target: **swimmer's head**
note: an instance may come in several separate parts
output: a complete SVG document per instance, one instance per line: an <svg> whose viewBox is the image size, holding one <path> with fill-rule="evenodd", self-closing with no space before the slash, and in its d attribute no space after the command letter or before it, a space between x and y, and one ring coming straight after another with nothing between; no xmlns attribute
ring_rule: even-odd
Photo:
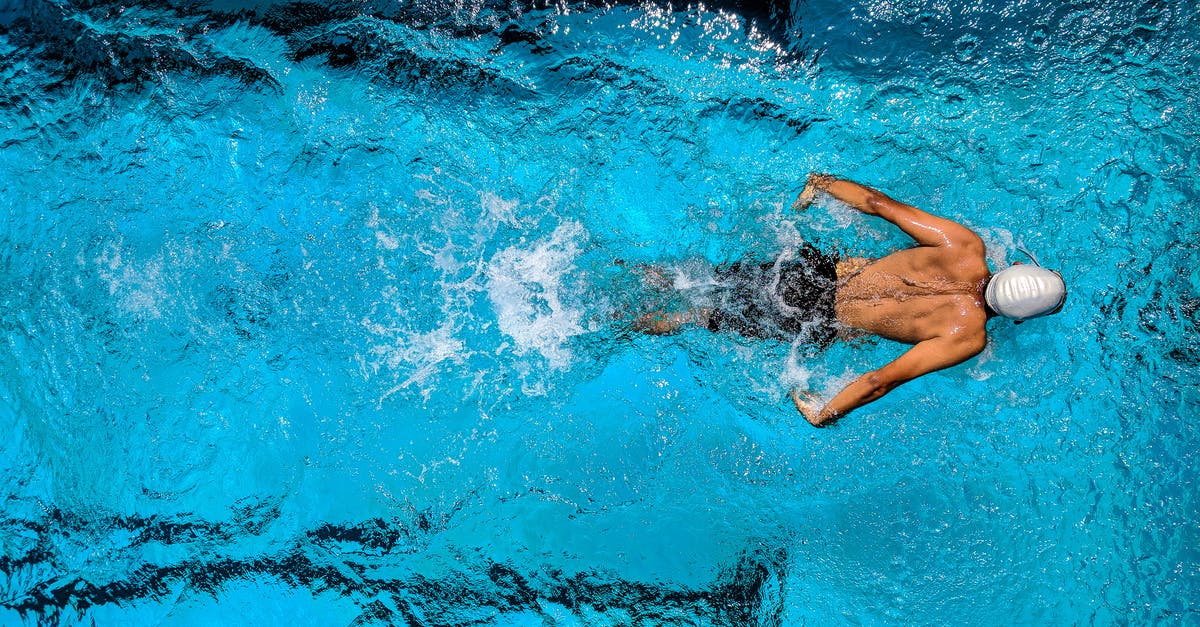
<svg viewBox="0 0 1200 627"><path fill-rule="evenodd" d="M986 286L984 296L988 307L997 314L1020 321L1056 313L1062 309L1067 293L1064 281L1059 273L1034 265L1025 265L1017 264L992 275Z"/></svg>

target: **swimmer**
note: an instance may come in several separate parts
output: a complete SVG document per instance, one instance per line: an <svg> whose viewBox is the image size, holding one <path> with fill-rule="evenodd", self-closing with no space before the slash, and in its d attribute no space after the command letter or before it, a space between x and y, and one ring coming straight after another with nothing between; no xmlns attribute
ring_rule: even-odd
<svg viewBox="0 0 1200 627"><path fill-rule="evenodd" d="M957 365L981 353L987 342L987 319L998 316L1020 321L1060 312L1068 294L1060 274L1037 266L1017 264L993 274L987 266L983 240L967 227L894 200L878 191L825 174L811 174L793 209L804 210L821 194L826 194L868 215L878 216L896 225L918 244L874 260L861 258L839 259L805 245L793 260L762 265L738 264L716 272L715 283L727 286L715 305L685 312L646 314L636 326L647 333L671 333L684 324L696 324L714 330L729 330L756 338L800 333L823 346L849 334L869 334L912 345L908 351L884 366L857 378L824 404L811 392L795 389L790 395L797 409L813 426L825 427L921 375Z"/></svg>

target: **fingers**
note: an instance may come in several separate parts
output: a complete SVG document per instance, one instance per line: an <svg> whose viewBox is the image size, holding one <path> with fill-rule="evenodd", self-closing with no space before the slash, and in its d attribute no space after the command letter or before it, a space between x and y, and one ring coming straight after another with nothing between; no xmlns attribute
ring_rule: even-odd
<svg viewBox="0 0 1200 627"><path fill-rule="evenodd" d="M821 191L827 191L829 185L836 180L834 176L828 174L813 172L808 175L806 187L811 187Z"/></svg>
<svg viewBox="0 0 1200 627"><path fill-rule="evenodd" d="M802 390L799 388L794 388L791 393L792 398L798 402L804 401L803 402L811 404L820 404L820 399L816 394L808 390Z"/></svg>
<svg viewBox="0 0 1200 627"><path fill-rule="evenodd" d="M801 211L807 208L815 201L816 195L819 191L826 191L829 184L835 180L833 176L814 172L808 175L805 187L794 202L791 208L794 211Z"/></svg>
<svg viewBox="0 0 1200 627"><path fill-rule="evenodd" d="M810 187L806 187L799 195L791 207L791 210L797 212L802 211L810 206L814 202L815 196L815 192Z"/></svg>
<svg viewBox="0 0 1200 627"><path fill-rule="evenodd" d="M798 410L806 415L815 412L816 408L813 396L810 392L793 389L790 395Z"/></svg>
<svg viewBox="0 0 1200 627"><path fill-rule="evenodd" d="M791 392L791 397L797 409L808 422L814 426L819 427L826 426L818 421L823 403L815 394L809 391L802 391L795 387Z"/></svg>

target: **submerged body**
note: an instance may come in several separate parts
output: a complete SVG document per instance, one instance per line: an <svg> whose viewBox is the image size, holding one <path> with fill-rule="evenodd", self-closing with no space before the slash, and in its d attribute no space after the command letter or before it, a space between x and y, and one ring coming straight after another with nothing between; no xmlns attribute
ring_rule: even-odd
<svg viewBox="0 0 1200 627"><path fill-rule="evenodd" d="M796 336L807 342L824 347L832 343L839 335L835 311L839 261L836 256L827 254L810 245L804 245L793 258L779 259L773 263L757 264L740 262L715 270L715 306L703 309L703 324L711 331L730 331L749 337L787 340Z"/></svg>

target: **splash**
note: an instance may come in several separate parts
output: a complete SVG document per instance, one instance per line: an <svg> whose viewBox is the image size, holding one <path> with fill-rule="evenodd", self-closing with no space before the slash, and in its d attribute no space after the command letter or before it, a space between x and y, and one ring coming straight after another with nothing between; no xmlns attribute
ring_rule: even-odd
<svg viewBox="0 0 1200 627"><path fill-rule="evenodd" d="M672 265L670 275L671 287L678 291L704 290L717 286L712 267L702 260L690 259Z"/></svg>
<svg viewBox="0 0 1200 627"><path fill-rule="evenodd" d="M164 281L163 262L161 255L146 262L140 263L125 258L122 243L117 242L107 245L93 260L99 276L108 289L108 294L116 300L116 304L120 311L129 316L144 320L161 318L166 296L163 286Z"/></svg>
<svg viewBox="0 0 1200 627"><path fill-rule="evenodd" d="M1009 250L1015 250L1018 245L1011 231L997 227L976 229L985 244L988 262L997 270L1002 269L1008 265L1007 254Z"/></svg>
<svg viewBox="0 0 1200 627"><path fill-rule="evenodd" d="M497 223L504 223L519 227L519 221L516 216L516 210L519 204L517 200L507 200L491 192L482 192L480 196L481 205L487 216Z"/></svg>
<svg viewBox="0 0 1200 627"><path fill-rule="evenodd" d="M783 388L790 389L799 389L803 391L808 391L814 377L820 376L820 373L815 371L806 364L808 362L807 355L801 350L798 342L794 342L791 347L784 363L784 368L779 378Z"/></svg>
<svg viewBox="0 0 1200 627"><path fill-rule="evenodd" d="M512 246L497 253L488 264L488 295L493 305L501 331L514 340L518 354L525 354L533 351L541 354L552 368L561 370L569 366L572 356L566 344L570 338L583 332L583 311L568 304L563 279L576 270L574 262L579 253L579 241L586 237L586 230L577 222L568 222L561 225L548 237L527 248Z"/></svg>
<svg viewBox="0 0 1200 627"><path fill-rule="evenodd" d="M415 385L427 402L433 390L431 382L441 371L444 363L461 364L466 356L465 345L455 335L456 328L451 324L447 323L427 333L387 328L365 319L363 325L377 335L393 336L395 341L372 348L372 353L392 371L408 374L405 378L383 394L379 400L380 404L389 397Z"/></svg>

